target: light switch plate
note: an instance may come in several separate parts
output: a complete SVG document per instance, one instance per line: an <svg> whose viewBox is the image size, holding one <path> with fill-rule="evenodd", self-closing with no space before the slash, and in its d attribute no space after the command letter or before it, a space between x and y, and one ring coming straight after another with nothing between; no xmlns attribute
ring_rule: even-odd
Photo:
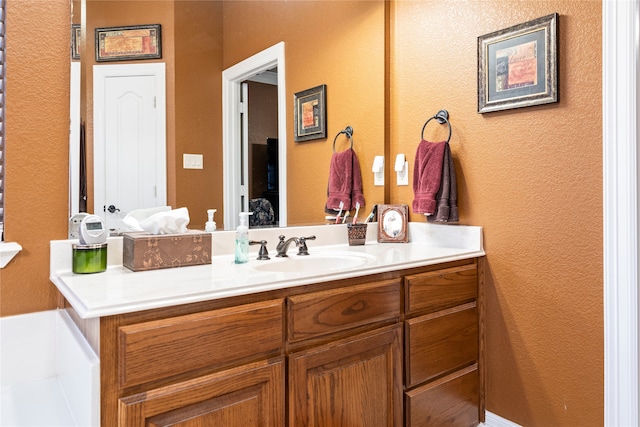
<svg viewBox="0 0 640 427"><path fill-rule="evenodd" d="M183 156L183 169L203 169L203 154L186 154L186 152Z"/></svg>
<svg viewBox="0 0 640 427"><path fill-rule="evenodd" d="M404 166L401 171L397 171L397 185L400 186L404 186L408 185L408 162L404 162Z"/></svg>

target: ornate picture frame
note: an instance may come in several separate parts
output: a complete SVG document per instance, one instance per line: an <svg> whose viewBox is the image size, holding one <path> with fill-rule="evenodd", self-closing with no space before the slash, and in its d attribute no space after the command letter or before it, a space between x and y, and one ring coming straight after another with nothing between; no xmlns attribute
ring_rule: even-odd
<svg viewBox="0 0 640 427"><path fill-rule="evenodd" d="M324 84L294 94L294 138L295 142L300 142L317 139L326 138L327 134L326 88Z"/></svg>
<svg viewBox="0 0 640 427"><path fill-rule="evenodd" d="M153 59L157 59L162 58L161 25L159 24L115 27L95 28L95 53L97 62Z"/></svg>
<svg viewBox="0 0 640 427"><path fill-rule="evenodd" d="M554 13L528 22L478 37L478 113L484 113L558 102L558 47L557 43L558 23L558 14Z"/></svg>
<svg viewBox="0 0 640 427"><path fill-rule="evenodd" d="M378 205L378 236L377 241L381 243L388 242L397 242L404 243L408 242L408 205L395 204L391 205Z"/></svg>
<svg viewBox="0 0 640 427"><path fill-rule="evenodd" d="M81 24L72 24L71 29L71 56L72 60L80 60L80 52L81 30Z"/></svg>

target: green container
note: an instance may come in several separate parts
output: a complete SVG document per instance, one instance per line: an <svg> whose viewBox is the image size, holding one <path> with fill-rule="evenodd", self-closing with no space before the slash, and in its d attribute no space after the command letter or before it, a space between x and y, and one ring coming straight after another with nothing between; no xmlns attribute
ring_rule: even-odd
<svg viewBox="0 0 640 427"><path fill-rule="evenodd" d="M73 244L72 247L73 252L72 267L73 273L83 274L105 272L107 265L107 243L101 244L93 244L89 245Z"/></svg>

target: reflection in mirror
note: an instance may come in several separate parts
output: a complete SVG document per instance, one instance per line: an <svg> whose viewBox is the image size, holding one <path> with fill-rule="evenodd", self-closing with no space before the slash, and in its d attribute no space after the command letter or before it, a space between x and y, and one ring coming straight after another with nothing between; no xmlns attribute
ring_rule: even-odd
<svg viewBox="0 0 640 427"><path fill-rule="evenodd" d="M324 1L296 1L142 0L138 1L88 0L73 0L73 22L81 25L79 73L78 130L84 123L86 147L86 201L89 212L96 205L95 170L94 162L104 161L94 149L95 131L94 127L93 70L95 59L94 29L103 27L160 24L162 28L162 58L158 60L124 61L108 65L161 62L166 66L166 197L168 206L188 208L191 216L190 228L204 228L207 209L216 208L218 228L232 229L223 200L229 191L246 195L237 209L248 209L249 200L266 191L256 186L227 188L225 181L245 173L246 184L250 176L241 170L242 163L228 165L224 152L222 85L223 71L280 42L286 45L286 83L284 120L278 122L278 135L268 134L259 137L259 144L268 148L267 138L289 141L277 156L288 159L280 168L278 183L287 195L288 203L277 206L278 218L285 218L288 226L323 223L332 137L348 123L357 131L354 146L364 171L370 170L375 155L384 155L385 0L328 2ZM301 143L293 143L293 94L320 84L327 84L327 138ZM362 173L365 198L370 205L384 202L384 186L373 186L373 173ZM257 160L268 156L262 147L243 152L247 172L266 168L257 164ZM184 168L183 154L193 154L202 159L202 169ZM80 130L71 142L72 151L79 145ZM78 202L71 200L72 214L79 209ZM80 159L71 157L73 170ZM240 145L240 139L227 142Z"/></svg>

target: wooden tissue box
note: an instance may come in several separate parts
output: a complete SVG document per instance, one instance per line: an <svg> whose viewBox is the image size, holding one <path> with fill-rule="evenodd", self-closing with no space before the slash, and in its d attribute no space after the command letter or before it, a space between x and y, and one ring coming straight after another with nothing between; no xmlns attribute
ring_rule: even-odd
<svg viewBox="0 0 640 427"><path fill-rule="evenodd" d="M146 232L132 232L123 234L123 266L134 271L141 271L197 265L210 264L212 243L211 238L211 233L197 230L187 230L187 233L177 234L154 235Z"/></svg>

